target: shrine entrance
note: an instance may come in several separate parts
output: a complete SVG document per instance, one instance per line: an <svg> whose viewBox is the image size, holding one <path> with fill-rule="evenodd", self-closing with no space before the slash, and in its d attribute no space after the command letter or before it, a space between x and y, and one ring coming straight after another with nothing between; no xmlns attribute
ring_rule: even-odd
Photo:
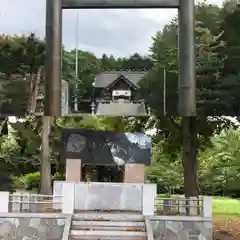
<svg viewBox="0 0 240 240"><path fill-rule="evenodd" d="M81 175L82 177L82 181L87 182L124 182L124 166L115 166L97 165L86 164L82 166L82 171Z"/></svg>

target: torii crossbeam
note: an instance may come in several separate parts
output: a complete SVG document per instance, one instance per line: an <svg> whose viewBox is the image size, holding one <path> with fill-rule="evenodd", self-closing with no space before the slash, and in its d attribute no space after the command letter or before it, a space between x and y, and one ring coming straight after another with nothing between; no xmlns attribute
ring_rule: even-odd
<svg viewBox="0 0 240 240"><path fill-rule="evenodd" d="M62 3L62 8L67 9L71 9L78 8L76 9L87 8L138 8L178 8L179 6L179 0L116 0L67 0L63 0Z"/></svg>
<svg viewBox="0 0 240 240"><path fill-rule="evenodd" d="M61 83L62 79L61 72L62 35L62 9L110 9L156 8L177 8L179 16L179 110L178 115L183 116L196 116L196 68L195 45L195 38L194 31L195 27L194 0L47 0L46 9L46 58L45 69L46 73L45 84L45 92L44 115L53 116L61 116Z"/></svg>

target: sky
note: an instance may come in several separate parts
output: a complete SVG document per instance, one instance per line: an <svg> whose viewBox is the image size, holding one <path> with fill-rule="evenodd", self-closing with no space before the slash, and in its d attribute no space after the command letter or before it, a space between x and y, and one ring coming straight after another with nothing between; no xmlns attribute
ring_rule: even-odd
<svg viewBox="0 0 240 240"><path fill-rule="evenodd" d="M129 10L125 9L121 10L63 10L63 44L68 50L76 48L76 23L77 15L79 16L78 29L79 42L78 40L79 49L92 52L99 57L104 53L109 55L112 54L116 57L128 56L136 52L145 55L149 53L149 49L152 43L152 37L167 23L177 14L177 9L151 9ZM33 31L37 36L44 38L45 34L45 6L46 0L0 0L0 34L28 34ZM209 3L221 5L223 0L208 0Z"/></svg>

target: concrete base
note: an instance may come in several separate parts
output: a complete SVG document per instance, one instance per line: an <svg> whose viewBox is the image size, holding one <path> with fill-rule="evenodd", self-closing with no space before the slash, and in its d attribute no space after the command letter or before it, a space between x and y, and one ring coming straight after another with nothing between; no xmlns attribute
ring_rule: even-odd
<svg viewBox="0 0 240 240"><path fill-rule="evenodd" d="M126 183L130 183L143 184L145 181L145 165L141 164L127 164L125 165L125 169L124 182Z"/></svg>
<svg viewBox="0 0 240 240"><path fill-rule="evenodd" d="M111 211L138 212L150 216L154 215L154 206L156 194L156 184L141 184L119 183L89 183L58 181L54 181L54 195L58 196L62 194L64 199L65 199L63 204L68 206L62 208L64 212L68 213L76 211L94 211L98 210L107 211Z"/></svg>

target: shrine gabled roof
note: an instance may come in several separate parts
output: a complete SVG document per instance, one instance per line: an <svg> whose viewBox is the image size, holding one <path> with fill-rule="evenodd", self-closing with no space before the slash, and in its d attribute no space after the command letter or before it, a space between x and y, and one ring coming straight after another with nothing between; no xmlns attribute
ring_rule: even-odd
<svg viewBox="0 0 240 240"><path fill-rule="evenodd" d="M144 76L145 72L137 71L116 71L112 72L105 72L97 74L95 78L95 87L98 88L105 88L107 87L116 80L120 77L122 76L124 77L134 85L137 86L142 77Z"/></svg>

